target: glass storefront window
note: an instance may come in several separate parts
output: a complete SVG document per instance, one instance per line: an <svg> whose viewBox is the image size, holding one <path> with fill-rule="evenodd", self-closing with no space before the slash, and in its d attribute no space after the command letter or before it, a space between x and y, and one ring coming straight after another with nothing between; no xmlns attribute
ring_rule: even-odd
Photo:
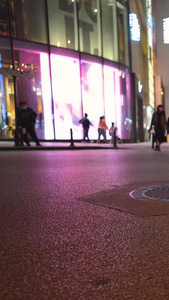
<svg viewBox="0 0 169 300"><path fill-rule="evenodd" d="M130 99L131 99L130 94L130 79L129 74L124 71L125 70L121 71L118 69L108 65L104 65L104 86L105 108L105 114L108 126L113 121L117 127L117 134L120 138L128 140L131 139L132 131L132 124L130 106L131 106Z"/></svg>
<svg viewBox="0 0 169 300"><path fill-rule="evenodd" d="M91 122L94 126L90 126L90 139L96 139L98 138L97 127L98 129L99 118L104 115L104 107L103 86L103 79L102 66L101 64L96 62L92 62L86 59L82 59L81 62L81 76L82 92L83 114L87 113Z"/></svg>
<svg viewBox="0 0 169 300"><path fill-rule="evenodd" d="M53 50L51 56L52 81L54 107L55 127L56 139L70 139L70 129L73 128L73 135L74 139L82 139L82 129L79 123L81 116L81 110L82 112L81 103L80 76L79 59L80 58L76 57L62 55Z"/></svg>
<svg viewBox="0 0 169 300"><path fill-rule="evenodd" d="M14 88L13 79L10 75L10 68L11 70L13 68L12 63L12 55L10 46L10 42L8 39L4 38L0 38L0 137L3 138L11 138L14 136L15 122L15 113L14 92ZM4 69L9 69L6 73L7 74L3 73Z"/></svg>
<svg viewBox="0 0 169 300"><path fill-rule="evenodd" d="M0 0L0 36L8 36L10 35L9 24L8 8L7 4L7 0Z"/></svg>
<svg viewBox="0 0 169 300"><path fill-rule="evenodd" d="M52 104L51 85L50 79L49 60L49 55L42 49L38 49L33 44L14 41L15 69L29 72L29 78L23 77L17 78L17 104L22 101L24 101L36 112L38 116L36 120L35 128L39 139L54 139L53 124Z"/></svg>
<svg viewBox="0 0 169 300"><path fill-rule="evenodd" d="M48 0L49 27L50 43L50 44L58 47L67 48L71 49L78 50L78 35L77 16L76 1L60 0Z"/></svg>
<svg viewBox="0 0 169 300"><path fill-rule="evenodd" d="M0 38L0 60L1 66L0 68L4 68L11 69L13 68L12 61L12 56L10 40L6 38Z"/></svg>
<svg viewBox="0 0 169 300"><path fill-rule="evenodd" d="M110 1L105 0L101 0L102 16L102 28L103 48L103 57L113 61L118 61L118 47L117 28L116 7L116 5L115 0L108 0Z"/></svg>
<svg viewBox="0 0 169 300"><path fill-rule="evenodd" d="M125 74L126 80L125 79L126 87L124 92L126 92L126 95L124 95L125 102L126 108L125 107L126 114L126 118L124 122L124 131L125 129L124 136L126 136L128 140L132 138L133 123L131 113L131 99L130 82L130 75L127 71Z"/></svg>
<svg viewBox="0 0 169 300"><path fill-rule="evenodd" d="M117 2L117 18L118 36L119 55L119 62L124 65L129 66L129 60L128 41L128 17L126 8L119 2Z"/></svg>
<svg viewBox="0 0 169 300"><path fill-rule="evenodd" d="M129 74L122 70L123 71L119 72L120 86L120 100L119 113L121 117L121 130L122 138L127 140L131 139L132 131L132 124L131 113L130 106L131 108L130 98L131 100L130 93L130 87L129 83L130 81Z"/></svg>
<svg viewBox="0 0 169 300"><path fill-rule="evenodd" d="M81 125L79 121L86 112L94 126L90 128L90 139L97 139L98 135L97 129L100 116L105 115L107 125L111 127L111 122L115 122L118 128L118 133L121 138L127 139L131 138L131 128L132 122L130 112L130 78L124 66L129 66L128 32L128 21L127 6L125 2L120 0L35 0L0 0L0 138L14 137L15 121L14 89L12 73L13 63L16 71L26 71L29 76L17 77L16 81L17 99L17 105L22 101L26 101L28 105L36 111L38 116L36 121L35 128L39 139L49 140L54 139L70 139L70 131L72 127L74 139L81 139L83 134ZM12 58L9 26L8 3L10 8L14 53ZM49 35L50 53L48 44L47 27L47 18L49 22ZM121 71L118 70L118 65L110 61L120 62ZM8 69L8 73L4 73L3 69Z"/></svg>
<svg viewBox="0 0 169 300"><path fill-rule="evenodd" d="M80 52L85 52L93 55L100 56L102 55L101 50L101 34L100 13L100 1L96 0L90 1L92 0L81 0L78 4L78 8L79 28L80 48Z"/></svg>
<svg viewBox="0 0 169 300"><path fill-rule="evenodd" d="M119 70L114 68L110 66L104 65L104 87L105 107L105 111L106 121L109 126L111 126L111 123L114 122L118 129L118 134L121 138L121 116L119 112L120 98L120 87L119 74Z"/></svg>
<svg viewBox="0 0 169 300"><path fill-rule="evenodd" d="M45 0L23 0L25 1L10 0L12 16L13 34L14 37L21 39L39 42L43 43L47 43L47 34L46 13Z"/></svg>

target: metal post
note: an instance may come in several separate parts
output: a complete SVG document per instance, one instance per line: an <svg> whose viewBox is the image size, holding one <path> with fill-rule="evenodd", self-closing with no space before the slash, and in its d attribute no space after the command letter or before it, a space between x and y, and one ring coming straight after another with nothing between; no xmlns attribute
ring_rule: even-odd
<svg viewBox="0 0 169 300"><path fill-rule="evenodd" d="M151 134L152 142L152 149L154 149L154 134L153 130Z"/></svg>
<svg viewBox="0 0 169 300"><path fill-rule="evenodd" d="M70 140L71 142L70 147L74 147L73 136L73 131L71 127L70 129Z"/></svg>
<svg viewBox="0 0 169 300"><path fill-rule="evenodd" d="M114 144L113 142L113 148L117 148L117 144L116 131L116 127L114 130L114 142L113 140Z"/></svg>

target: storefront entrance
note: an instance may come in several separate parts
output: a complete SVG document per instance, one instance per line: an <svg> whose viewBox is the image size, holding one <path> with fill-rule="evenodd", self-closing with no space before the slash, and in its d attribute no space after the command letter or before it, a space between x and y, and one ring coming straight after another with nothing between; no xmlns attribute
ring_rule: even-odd
<svg viewBox="0 0 169 300"><path fill-rule="evenodd" d="M3 139L12 138L14 137L15 123L15 110L14 91L14 85L12 76L0 74L0 138Z"/></svg>

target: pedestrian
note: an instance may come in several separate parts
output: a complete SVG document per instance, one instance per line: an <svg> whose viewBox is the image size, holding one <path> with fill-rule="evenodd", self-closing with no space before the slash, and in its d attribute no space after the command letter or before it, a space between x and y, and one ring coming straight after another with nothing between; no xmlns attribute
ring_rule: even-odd
<svg viewBox="0 0 169 300"><path fill-rule="evenodd" d="M103 116L101 116L99 121L98 130L98 141L96 142L100 143L100 137L103 136L103 141L106 142L107 142L106 137L106 131L108 128L107 124L106 126L105 117Z"/></svg>
<svg viewBox="0 0 169 300"><path fill-rule="evenodd" d="M155 139L155 132L154 125L153 125L148 129L149 137L149 141L153 142L152 143L152 149L154 149Z"/></svg>
<svg viewBox="0 0 169 300"><path fill-rule="evenodd" d="M156 144L155 151L161 151L160 148L161 143L167 142L166 141L165 131L167 127L165 111L164 110L164 106L162 105L158 105L157 109L158 110L153 113L151 124L150 126L150 130L154 127L155 132L154 139Z"/></svg>
<svg viewBox="0 0 169 300"><path fill-rule="evenodd" d="M112 124L109 130L109 134L111 137L110 143L112 143L113 145L114 141L114 136L117 129L117 127L116 127L114 122L112 122Z"/></svg>
<svg viewBox="0 0 169 300"><path fill-rule="evenodd" d="M167 125L167 132L169 135L169 118L168 116Z"/></svg>
<svg viewBox="0 0 169 300"><path fill-rule="evenodd" d="M22 129L23 140L26 144L27 146L31 146L28 138L28 134L30 135L33 140L36 144L36 146L41 146L37 137L34 127L36 120L37 115L35 111L33 111L33 109L27 106L26 102L21 102L19 103L19 107L17 110L17 126L20 126Z"/></svg>
<svg viewBox="0 0 169 300"><path fill-rule="evenodd" d="M81 123L83 127L83 139L84 143L87 137L87 141L90 142L90 140L88 134L89 129L90 125L93 126L93 124L89 121L88 116L88 115L86 112L84 116L81 120L79 120L80 125Z"/></svg>

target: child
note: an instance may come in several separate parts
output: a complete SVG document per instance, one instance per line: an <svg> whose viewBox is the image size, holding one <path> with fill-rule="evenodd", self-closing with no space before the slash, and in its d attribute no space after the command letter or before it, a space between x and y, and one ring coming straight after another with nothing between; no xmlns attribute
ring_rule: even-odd
<svg viewBox="0 0 169 300"><path fill-rule="evenodd" d="M116 143L123 143L121 139L116 135L117 131L117 127L116 127L114 122L112 122L112 125L109 130L109 134L111 137L110 143L112 143L113 145L114 141L114 133L116 137Z"/></svg>
<svg viewBox="0 0 169 300"><path fill-rule="evenodd" d="M112 125L109 130L109 134L111 137L110 143L112 143L113 145L114 141L114 136L115 132L117 129L115 125L114 126L114 122L112 122Z"/></svg>

